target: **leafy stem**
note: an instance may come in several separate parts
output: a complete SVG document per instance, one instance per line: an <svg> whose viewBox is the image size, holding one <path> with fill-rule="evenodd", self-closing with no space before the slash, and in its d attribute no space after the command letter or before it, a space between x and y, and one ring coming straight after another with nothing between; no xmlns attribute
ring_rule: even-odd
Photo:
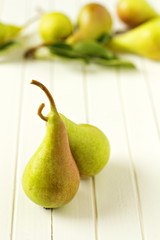
<svg viewBox="0 0 160 240"><path fill-rule="evenodd" d="M29 49L25 52L24 56L25 58L29 58L33 56L35 51L37 51L39 48L48 46L49 45L51 44L41 43L43 44L40 44Z"/></svg>
<svg viewBox="0 0 160 240"><path fill-rule="evenodd" d="M52 44L42 44L35 47L31 49L26 52L25 56L28 57L34 53L34 51L35 51L41 47L47 47L49 50L51 55L56 55L62 57L64 57L70 59L78 59L82 60L87 63L93 62L100 65L107 66L113 66L130 67L134 67L134 65L130 62L119 59L114 53L103 44L94 40L89 40L87 41L80 42L72 46L67 44L63 42L59 42Z"/></svg>

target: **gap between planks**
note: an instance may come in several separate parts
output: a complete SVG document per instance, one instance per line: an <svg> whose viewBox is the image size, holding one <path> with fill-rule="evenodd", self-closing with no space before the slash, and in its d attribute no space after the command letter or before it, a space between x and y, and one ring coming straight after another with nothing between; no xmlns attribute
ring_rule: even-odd
<svg viewBox="0 0 160 240"><path fill-rule="evenodd" d="M17 137L16 142L17 142L16 146L16 150L15 165L14 172L13 189L13 193L12 206L11 223L11 228L10 232L11 240L13 239L13 231L14 223L15 205L15 200L16 194L17 188L16 190L17 184L17 176L18 158L18 153L20 137L21 123L21 114L23 102L24 83L25 70L25 66L26 64L24 60L23 60L22 64L21 75L22 81L20 81L21 86L20 87L19 101L18 114L17 131Z"/></svg>
<svg viewBox="0 0 160 240"><path fill-rule="evenodd" d="M94 218L95 234L95 240L98 240L98 215L97 202L96 189L95 178L93 175L92 180L92 193L93 197L94 213ZM86 123L89 124L89 109L88 105L87 84L87 73L85 63L81 63L84 65L82 65L83 79L83 83L84 99L85 109Z"/></svg>
<svg viewBox="0 0 160 240"><path fill-rule="evenodd" d="M15 209L15 201L17 189L17 175L18 159L19 143L20 139L21 123L21 115L23 103L23 96L25 79L25 74L26 62L23 58L22 62L21 77L22 80L20 82L21 86L20 87L19 106L18 117L18 122L17 126L20 126L17 129L17 138L16 143L17 141L16 148L16 154L15 165L14 174L13 191L12 210L11 221L10 239L12 240L13 238L14 221ZM27 17L27 13L25 10L25 14Z"/></svg>
<svg viewBox="0 0 160 240"><path fill-rule="evenodd" d="M124 105L124 101L121 88L121 83L119 75L119 70L118 68L116 72L117 74L117 82L119 94L121 109L124 126L126 138L127 139L127 143L129 155L131 166L132 176L132 180L135 191L136 198L138 210L139 218L140 225L141 235L142 240L145 240L144 233L144 227L143 218L141 202L140 195L136 170L134 162L130 145L129 135L128 133L126 117Z"/></svg>
<svg viewBox="0 0 160 240"><path fill-rule="evenodd" d="M51 240L53 240L53 209L51 209Z"/></svg>
<svg viewBox="0 0 160 240"><path fill-rule="evenodd" d="M153 97L149 81L149 78L146 71L146 65L144 61L144 59L142 59L142 63L143 71L144 78L147 90L147 91L149 98L151 106L151 109L155 123L157 131L159 138L160 140L160 130L157 116L155 107L153 99Z"/></svg>

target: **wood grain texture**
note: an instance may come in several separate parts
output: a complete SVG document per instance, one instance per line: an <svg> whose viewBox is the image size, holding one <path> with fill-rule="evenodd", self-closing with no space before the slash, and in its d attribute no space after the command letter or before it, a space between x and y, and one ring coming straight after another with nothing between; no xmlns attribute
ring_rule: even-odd
<svg viewBox="0 0 160 240"><path fill-rule="evenodd" d="M1 63L0 73L1 83L3 83L3 87L0 88L1 115L0 122L0 160L0 185L1 191L0 206L0 223L1 227L0 230L0 234L1 238L7 240L10 238L12 221L12 211L14 200L14 192L15 188L14 187L16 168L17 149L18 133L19 114L20 94L21 87L22 69L22 64L18 68L16 63L11 63L6 65ZM10 69L10 71L7 70Z"/></svg>
<svg viewBox="0 0 160 240"><path fill-rule="evenodd" d="M125 74L121 72L120 75L120 85L121 93L123 100L123 105L125 113L127 132L128 130L128 138L137 177L142 215L142 221L144 233L144 238L149 239L153 238L158 240L160 237L159 232L160 200L160 191L157 182L159 182L159 173L160 165L159 161L160 157L159 138L155 121L151 102L145 80L145 73L142 64L141 59L137 57L133 57L136 63L139 70L128 76L128 73ZM152 217L157 220L153 221Z"/></svg>
<svg viewBox="0 0 160 240"><path fill-rule="evenodd" d="M88 99L89 117L89 123L97 126L102 129L109 139L111 148L111 156L108 164L101 173L100 173L95 177L98 211L98 239L107 239L105 238L114 239L141 239L141 231L140 226L136 192L132 169L130 153L128 147L120 100L116 74L115 70L102 68L93 66L87 67L86 75ZM99 107L103 105L103 108Z"/></svg>
<svg viewBox="0 0 160 240"><path fill-rule="evenodd" d="M156 124L158 133L160 138L160 102L160 98L159 81L159 71L160 65L159 67L159 62L149 61L151 60L145 59L143 62L144 73L145 75L146 84L148 89L148 93L150 98L150 100L152 107L152 114L154 115L154 119Z"/></svg>
<svg viewBox="0 0 160 240"><path fill-rule="evenodd" d="M24 69L23 62L17 64L16 60L11 58L4 57L6 58L1 58L0 63L0 78L1 82L0 95L1 108L0 129L0 187L1 191L0 204L0 238L8 240L11 238L13 228L14 201L15 193L15 181L17 169L17 151L18 137L19 127L20 105L23 69ZM14 19L13 13L10 12L10 2L6 0L6 1L1 2L2 6L1 12L0 12L2 20L7 22L7 20ZM19 18L24 22L24 16L21 15ZM22 15L24 12L22 9Z"/></svg>
<svg viewBox="0 0 160 240"><path fill-rule="evenodd" d="M3 11L4 1L2 0L0 0L0 17L2 12Z"/></svg>

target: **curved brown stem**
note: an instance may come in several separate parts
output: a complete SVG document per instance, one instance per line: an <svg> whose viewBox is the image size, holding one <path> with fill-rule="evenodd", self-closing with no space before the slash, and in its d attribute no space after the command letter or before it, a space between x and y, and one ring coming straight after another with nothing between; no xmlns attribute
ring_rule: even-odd
<svg viewBox="0 0 160 240"><path fill-rule="evenodd" d="M51 94L47 88L41 83L35 80L33 80L32 79L31 84L33 84L41 88L45 93L49 100L51 108L51 112L52 111L57 114L58 114L55 103ZM45 107L41 104L40 109L41 110Z"/></svg>
<svg viewBox="0 0 160 240"><path fill-rule="evenodd" d="M41 119L45 121L48 121L48 117L44 116L42 113L42 111L45 106L45 104L43 103L39 106L38 111L37 113Z"/></svg>
<svg viewBox="0 0 160 240"><path fill-rule="evenodd" d="M39 48L47 46L47 44L43 43L41 44L40 44L29 49L24 53L24 57L27 58L33 57L33 56L36 50L37 51Z"/></svg>
<svg viewBox="0 0 160 240"><path fill-rule="evenodd" d="M125 29L123 30L117 30L113 32L112 36L116 36L122 34L123 34L129 31L129 29Z"/></svg>

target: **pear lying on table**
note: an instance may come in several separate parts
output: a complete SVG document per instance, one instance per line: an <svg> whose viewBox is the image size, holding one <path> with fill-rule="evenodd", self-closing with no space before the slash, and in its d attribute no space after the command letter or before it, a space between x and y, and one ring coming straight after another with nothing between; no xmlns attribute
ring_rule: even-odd
<svg viewBox="0 0 160 240"><path fill-rule="evenodd" d="M155 60L160 60L160 17L158 17L143 24L131 30L126 33L113 37L111 41L109 42L108 47L115 51L119 51L123 52L123 51L135 53L149 58Z"/></svg>
<svg viewBox="0 0 160 240"><path fill-rule="evenodd" d="M40 87L47 95L50 101L51 107L51 111L47 117L43 116L41 112L45 104L41 104L38 113L41 118L47 122L46 134L42 142L37 150L28 163L24 171L22 178L22 185L25 193L31 200L37 204L46 208L56 208L64 205L71 201L75 195L78 189L80 181L80 177L78 169L70 150L67 133L65 126L57 111L55 104L52 97L48 91L45 86L38 82L33 80L31 83L36 85Z"/></svg>
<svg viewBox="0 0 160 240"><path fill-rule="evenodd" d="M118 4L117 5L117 12L120 19L124 22L130 27L132 28L137 26L153 18L158 17L158 13L149 5L147 1L143 0L119 0Z"/></svg>
<svg viewBox="0 0 160 240"><path fill-rule="evenodd" d="M77 124L70 120L65 117L64 115L60 114L60 116L65 124L67 130L71 151L76 162L79 170L80 174L81 177L86 178L93 176L99 173L104 167L107 163L109 159L110 153L110 145L108 139L102 131L96 127L88 124Z"/></svg>
<svg viewBox="0 0 160 240"><path fill-rule="evenodd" d="M16 36L19 34L22 29L22 27L20 27L13 25L8 25L0 22L0 46L11 40Z"/></svg>

